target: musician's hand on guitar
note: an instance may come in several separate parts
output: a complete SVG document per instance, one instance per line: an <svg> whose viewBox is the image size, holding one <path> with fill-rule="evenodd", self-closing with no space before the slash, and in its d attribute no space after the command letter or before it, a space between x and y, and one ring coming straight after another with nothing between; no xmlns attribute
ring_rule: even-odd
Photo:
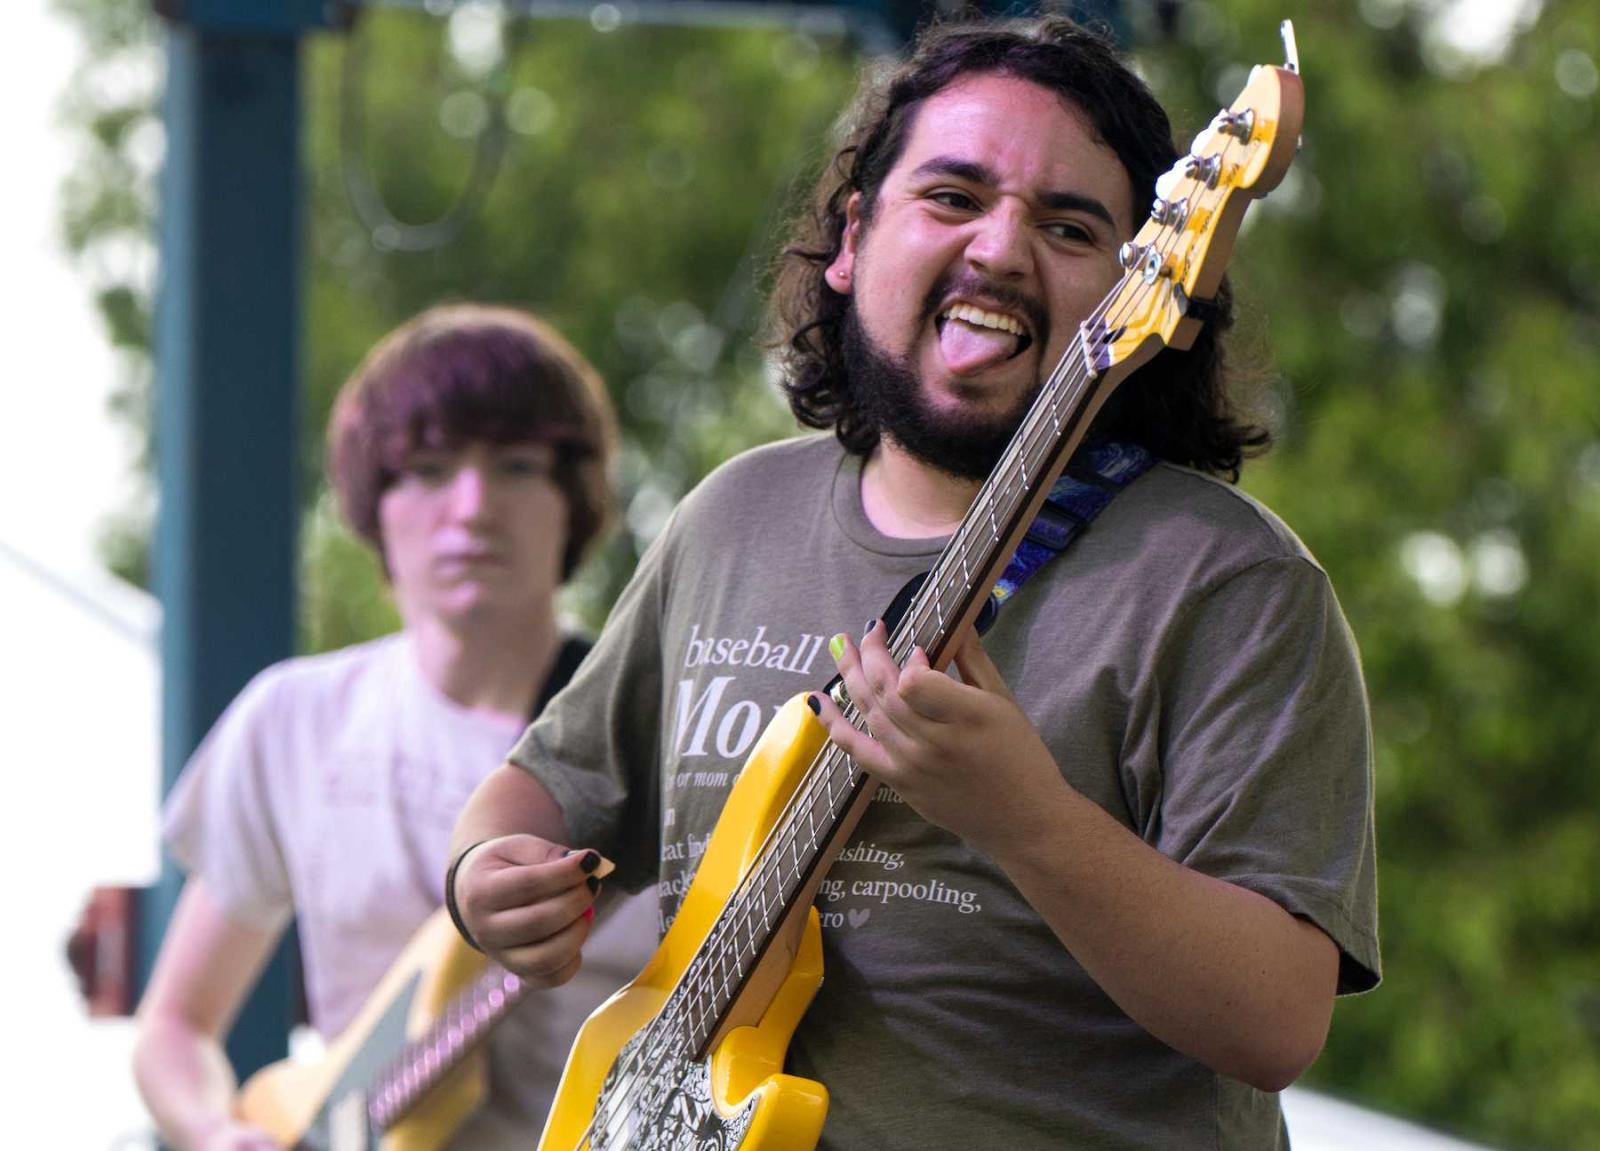
<svg viewBox="0 0 1600 1151"><path fill-rule="evenodd" d="M469 931L489 956L509 970L538 985L552 987L568 982L581 967L581 949L589 933L594 900L600 889L601 855L592 851L572 851L532 835L508 835L471 847L457 868L454 888L457 906Z"/></svg>
<svg viewBox="0 0 1600 1151"><path fill-rule="evenodd" d="M1064 786L1056 763L1032 724L1017 705L1001 675L972 629L966 629L953 654L964 683L932 669L922 649L916 649L902 670L887 649L885 625L876 621L858 646L845 636L837 665L856 708L866 717L870 736L855 729L824 693L813 693L832 740L853 757L862 768L889 785L924 818L980 846L1011 833L1041 788Z"/></svg>

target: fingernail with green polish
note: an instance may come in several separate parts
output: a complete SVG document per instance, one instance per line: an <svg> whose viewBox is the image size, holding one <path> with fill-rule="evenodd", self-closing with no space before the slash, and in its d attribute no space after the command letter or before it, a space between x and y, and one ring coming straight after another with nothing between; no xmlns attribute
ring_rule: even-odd
<svg viewBox="0 0 1600 1151"><path fill-rule="evenodd" d="M835 661L843 658L846 648L846 637L842 632L832 637L829 642L829 649Z"/></svg>

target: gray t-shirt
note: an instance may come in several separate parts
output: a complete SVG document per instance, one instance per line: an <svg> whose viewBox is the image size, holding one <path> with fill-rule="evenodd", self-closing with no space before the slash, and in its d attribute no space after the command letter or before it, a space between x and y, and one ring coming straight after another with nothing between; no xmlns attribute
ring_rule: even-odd
<svg viewBox="0 0 1600 1151"><path fill-rule="evenodd" d="M338 1035L358 1011L420 925L441 906L448 841L456 816L477 784L501 762L523 724L463 709L433 688L422 675L407 637L398 635L331 653L286 661L263 671L241 692L192 757L165 806L165 836L174 855L191 874L200 874L225 914L240 922L275 931L296 915L311 1023L326 1037ZM490 1102L463 1126L451 1145L481 1151L530 1147L537 1136L574 1034L588 1013L641 968L655 947L655 910L643 896L624 902L596 924L580 976L559 990L532 994L496 1031L490 1042Z"/></svg>
<svg viewBox="0 0 1600 1151"><path fill-rule="evenodd" d="M1324 929L1341 949L1341 991L1367 990L1378 980L1369 725L1355 646L1324 574L1297 539L1265 509L1227 484L1163 463L1127 488L1068 550L1010 599L984 643L1071 784L1171 859L1263 894ZM826 977L791 1046L788 1070L822 1080L832 1095L823 1145L835 1148L1272 1147L1285 1141L1277 1098L1215 1073L1149 1036L1096 986L1002 873L981 853L924 821L888 790L881 790L820 891ZM907 580L929 568L944 541L888 539L871 526L860 505L860 463L823 436L758 448L721 468L686 499L645 557L584 669L515 748L512 758L544 780L563 809L575 842L606 850L635 885L658 881L663 925L670 922L740 764L765 723L793 693L819 688L834 675L826 637L864 629Z"/></svg>

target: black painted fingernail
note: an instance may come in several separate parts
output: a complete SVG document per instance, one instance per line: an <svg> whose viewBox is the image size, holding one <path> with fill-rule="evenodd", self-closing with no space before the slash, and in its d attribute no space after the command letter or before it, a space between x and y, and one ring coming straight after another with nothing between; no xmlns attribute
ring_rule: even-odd
<svg viewBox="0 0 1600 1151"><path fill-rule="evenodd" d="M872 618L868 623L863 633L863 637L870 634L879 622L878 618Z"/></svg>
<svg viewBox="0 0 1600 1151"><path fill-rule="evenodd" d="M587 877L586 883L591 893L596 894L600 891L601 885L601 880L593 875Z"/></svg>
<svg viewBox="0 0 1600 1151"><path fill-rule="evenodd" d="M589 849L584 855L579 864L581 868L584 872L592 872L600 865L601 857L597 852Z"/></svg>
<svg viewBox="0 0 1600 1151"><path fill-rule="evenodd" d="M821 708L820 699L813 693L807 695L806 700L807 705L814 715L820 715Z"/></svg>

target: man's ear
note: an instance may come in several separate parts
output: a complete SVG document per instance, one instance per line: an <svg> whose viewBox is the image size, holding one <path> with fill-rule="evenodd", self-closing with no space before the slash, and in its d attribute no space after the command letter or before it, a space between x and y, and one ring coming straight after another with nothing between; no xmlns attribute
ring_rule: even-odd
<svg viewBox="0 0 1600 1151"><path fill-rule="evenodd" d="M852 288L854 267L860 234L861 222L859 209L861 194L857 192L851 195L846 206L846 224L839 252L825 271L825 279L831 289L842 295L850 295Z"/></svg>

